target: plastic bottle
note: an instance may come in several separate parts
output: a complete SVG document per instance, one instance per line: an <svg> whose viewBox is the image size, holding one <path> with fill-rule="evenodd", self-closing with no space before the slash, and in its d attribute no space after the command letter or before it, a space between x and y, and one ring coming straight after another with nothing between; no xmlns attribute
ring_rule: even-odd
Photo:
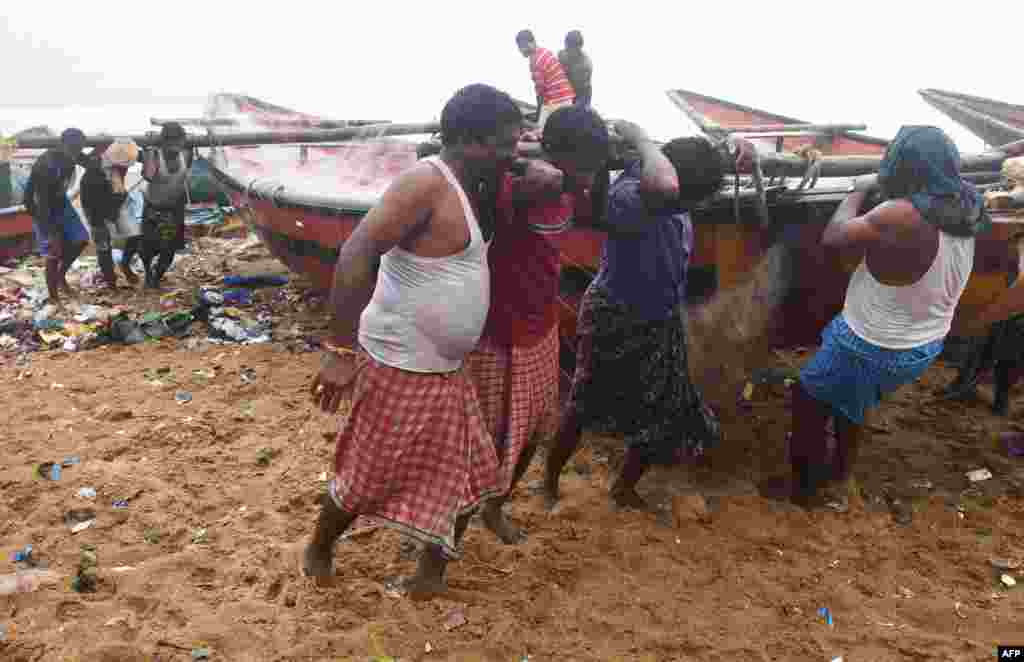
<svg viewBox="0 0 1024 662"><path fill-rule="evenodd" d="M8 595L18 593L26 593L33 592L43 585L57 582L60 578L51 570L33 569L19 572L14 574L0 575L0 595Z"/></svg>

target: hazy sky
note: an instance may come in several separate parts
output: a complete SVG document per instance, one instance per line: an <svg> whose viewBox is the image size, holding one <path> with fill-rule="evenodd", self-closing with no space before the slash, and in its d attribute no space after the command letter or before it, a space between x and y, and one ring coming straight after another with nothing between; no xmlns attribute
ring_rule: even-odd
<svg viewBox="0 0 1024 662"><path fill-rule="evenodd" d="M174 101L220 91L247 93L281 105L338 118L434 119L451 93L463 84L486 81L528 101L534 99L527 63L515 48L514 35L520 28L532 28L542 46L558 51L567 30L580 29L594 64L594 105L607 117L628 117L649 127L660 139L693 132L691 125L663 94L667 88L685 88L810 121L867 123L869 134L890 138L902 123L931 123L947 129L964 151L979 151L981 143L926 104L915 92L924 86L949 89L1021 103L1024 97L1018 74L1019 53L1003 28L1024 15L1018 3L985 1L971 11L941 2L775 3L588 3L568 1L522 4L481 2L297 3L292 14L284 4L178 0L150 9L148 3L67 3L58 11L49 3L6 2L0 25L0 64L5 74L0 114L14 111L4 105L79 104Z"/></svg>

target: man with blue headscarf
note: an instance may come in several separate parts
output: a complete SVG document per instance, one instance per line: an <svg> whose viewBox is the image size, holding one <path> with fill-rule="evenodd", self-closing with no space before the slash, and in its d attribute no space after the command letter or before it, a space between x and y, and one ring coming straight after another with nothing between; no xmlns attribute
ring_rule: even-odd
<svg viewBox="0 0 1024 662"><path fill-rule="evenodd" d="M973 267L975 236L989 229L991 224L978 191L960 176L960 156L953 142L938 128L923 126L904 126L890 144L880 166L878 178L860 178L826 227L822 239L823 245L864 250L864 257L850 278L843 311L824 329L822 346L803 369L794 388L791 456L793 471L792 500L805 507L846 511L852 467L855 463L866 413L885 395L918 378L940 353L957 305ZM829 457L826 429L831 418L837 439L835 457ZM862 209L877 187L882 202L868 211Z"/></svg>

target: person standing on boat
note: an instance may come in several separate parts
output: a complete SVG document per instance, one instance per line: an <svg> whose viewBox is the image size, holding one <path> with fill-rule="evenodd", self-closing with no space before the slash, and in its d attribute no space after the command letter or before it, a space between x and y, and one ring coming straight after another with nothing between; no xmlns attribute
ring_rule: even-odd
<svg viewBox="0 0 1024 662"><path fill-rule="evenodd" d="M863 251L864 257L850 278L843 311L824 329L822 346L802 370L793 391L791 453L793 480L791 499L806 508L848 509L849 481L858 453L866 413L879 404L881 397L918 378L941 352L952 319L973 267L975 236L992 227L980 194L960 176L960 156L954 144L939 128L924 126L903 126L885 152L877 178L860 178L825 229L821 240L826 246ZM836 457L828 458L826 427L831 417L837 438ZM877 185L883 202L865 213L861 208Z"/></svg>
<svg viewBox="0 0 1024 662"><path fill-rule="evenodd" d="M506 544L516 544L525 537L506 517L502 508L528 467L540 443L548 441L557 428L559 399L559 336L558 329L560 250L550 239L566 229L574 215L591 219L593 206L605 207L607 186L594 185L608 174L605 166L609 153L609 134L604 120L589 108L575 106L556 110L548 120L542 145L553 165L531 161L522 179L507 174L499 200L496 239L488 254L491 274L491 303L483 335L476 349L466 359L475 384L487 426L494 438L501 467L502 496L487 502L482 512L484 524Z"/></svg>
<svg viewBox="0 0 1024 662"><path fill-rule="evenodd" d="M444 590L447 560L460 557L458 548L470 518L480 503L500 492L497 454L463 361L480 339L488 313L490 280L486 254L495 230L495 194L483 188L501 180L514 159L522 127L522 113L510 96L490 86L477 84L459 90L441 112L442 152L421 160L397 178L340 249L330 301L334 311L321 369L312 386L314 399L325 412L337 412L341 400L351 397L351 411L337 438L335 468L313 537L303 556L304 573L318 578L332 575L334 543L359 515L374 516L427 545L415 577L400 582L395 589L423 595Z"/></svg>
<svg viewBox="0 0 1024 662"><path fill-rule="evenodd" d="M534 119L537 123L539 131L543 131L546 120L556 109L572 104L576 94L559 61L551 51L537 46L533 33L529 30L521 30L516 36L516 42L521 54L529 60L530 68L536 91L537 101L537 110Z"/></svg>
<svg viewBox="0 0 1024 662"><path fill-rule="evenodd" d="M85 134L78 128L69 128L62 133L60 146L46 151L33 164L25 193L25 204L33 218L33 227L40 254L46 257L46 281L50 303L61 306L60 291L73 294L66 278L68 272L88 243L89 234L79 215L72 205L68 195L85 142Z"/></svg>
<svg viewBox="0 0 1024 662"><path fill-rule="evenodd" d="M148 183L145 193L142 227L141 257L145 271L145 284L147 288L158 288L163 277L170 267L176 252L185 246L185 214L192 161L192 152L186 142L186 132L178 122L168 122L162 127L159 146L144 151L143 177ZM126 251L122 266L129 264L134 255ZM153 265L154 257L158 261Z"/></svg>
<svg viewBox="0 0 1024 662"><path fill-rule="evenodd" d="M693 244L693 232L688 210L720 189L730 159L705 138L679 138L659 149L642 128L627 122L618 122L615 127L620 136L639 151L641 159L628 164L621 176L611 184L604 223L607 233L600 269L582 298L577 329L576 369L567 405L563 408L557 440L546 461L544 487L547 508L552 509L558 505L560 474L578 446L583 429L624 435L627 449L623 467L610 492L614 505L625 508L650 509L636 491L637 482L652 464L674 464L688 457L699 457L720 440L719 421L690 379L684 306L687 271ZM754 148L748 141L734 140L738 169L747 168Z"/></svg>
<svg viewBox="0 0 1024 662"><path fill-rule="evenodd" d="M130 140L111 142L93 149L89 155L82 158L82 165L86 170L81 183L81 204L89 224L103 278L109 288L116 289L117 279L112 255L111 234L109 224L115 224L128 195L125 184L125 177L129 168L138 161L139 153L138 146ZM129 269L125 269L129 282L137 282L137 277Z"/></svg>
<svg viewBox="0 0 1024 662"><path fill-rule="evenodd" d="M581 32L577 30L568 32L565 38L565 49L559 52L558 58L575 92L574 104L586 106L591 105L592 93L591 79L593 71L593 67L590 57L583 52L583 38Z"/></svg>

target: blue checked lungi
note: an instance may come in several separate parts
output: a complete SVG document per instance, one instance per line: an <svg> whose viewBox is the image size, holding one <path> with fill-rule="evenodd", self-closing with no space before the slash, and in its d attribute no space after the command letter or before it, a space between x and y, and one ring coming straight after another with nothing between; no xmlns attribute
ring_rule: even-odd
<svg viewBox="0 0 1024 662"><path fill-rule="evenodd" d="M942 351L944 338L914 348L903 350L889 349L873 345L853 333L841 314L834 318L822 333L822 346L800 372L800 381L809 395L825 403L858 425L864 423L866 411L879 404L883 396L920 377Z"/></svg>

